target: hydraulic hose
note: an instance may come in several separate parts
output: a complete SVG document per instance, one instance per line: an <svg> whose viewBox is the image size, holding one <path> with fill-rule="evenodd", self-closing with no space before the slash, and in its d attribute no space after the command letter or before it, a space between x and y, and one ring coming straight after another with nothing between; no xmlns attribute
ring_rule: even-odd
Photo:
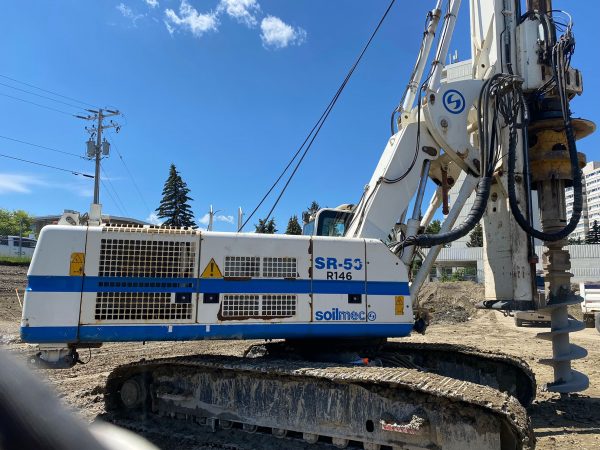
<svg viewBox="0 0 600 450"><path fill-rule="evenodd" d="M574 231L580 219L583 205L582 184L581 170L580 170L572 124L569 115L564 117L565 130L571 166L571 170L573 181L573 212L568 224L561 230L554 233L546 233L535 229L529 223L523 215L519 208L516 196L515 179L516 153L516 138L515 131L511 129L511 135L508 158L508 189L509 203L513 216L521 228L528 234L540 240L550 242L560 240L565 238Z"/></svg>
<svg viewBox="0 0 600 450"><path fill-rule="evenodd" d="M510 139L508 159L508 187L509 203L512 213L520 227L529 235L541 240L550 242L564 239L575 230L580 219L583 206L582 177L577 154L576 142L573 129L566 90L564 75L569 65L570 57L574 49L575 43L570 24L565 34L553 45L552 56L554 78L561 104L561 109L565 130L573 183L573 213L568 223L562 230L552 233L546 233L535 229L524 217L519 208L516 197L515 178L516 154L516 131L514 127L514 123L510 123ZM520 99L525 107L525 102L521 90ZM542 19L548 20L547 16L543 15Z"/></svg>
<svg viewBox="0 0 600 450"><path fill-rule="evenodd" d="M447 232L435 234L423 234L407 238L403 243L403 247L411 246L430 247L438 245L442 245L456 240L467 235L481 219L485 211L489 196L492 178L487 176L480 178L476 190L476 196L473 204L465 220L457 227Z"/></svg>

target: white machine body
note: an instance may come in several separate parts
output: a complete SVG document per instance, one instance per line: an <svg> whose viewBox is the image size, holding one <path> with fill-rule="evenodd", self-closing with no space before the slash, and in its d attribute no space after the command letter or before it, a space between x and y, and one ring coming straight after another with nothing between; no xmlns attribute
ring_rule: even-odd
<svg viewBox="0 0 600 450"><path fill-rule="evenodd" d="M58 348L77 344L119 341L221 339L351 337L355 338L405 336L412 330L413 318L406 268L381 240L210 232L155 227L85 226L64 226L56 225L43 228L29 271L21 332L24 341Z"/></svg>

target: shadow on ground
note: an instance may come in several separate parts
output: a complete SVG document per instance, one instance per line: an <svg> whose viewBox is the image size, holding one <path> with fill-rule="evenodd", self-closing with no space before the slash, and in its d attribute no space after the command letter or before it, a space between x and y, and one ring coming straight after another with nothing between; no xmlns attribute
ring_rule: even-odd
<svg viewBox="0 0 600 450"><path fill-rule="evenodd" d="M535 436L542 437L556 434L557 429L568 429L570 433L579 434L596 434L600 433L600 399L586 396L574 395L552 398L534 402L529 411L534 427L537 431Z"/></svg>

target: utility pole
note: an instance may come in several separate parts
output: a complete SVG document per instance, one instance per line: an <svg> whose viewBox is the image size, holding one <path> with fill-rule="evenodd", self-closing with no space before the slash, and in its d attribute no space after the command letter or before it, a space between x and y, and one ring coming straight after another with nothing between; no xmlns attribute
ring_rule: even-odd
<svg viewBox="0 0 600 450"><path fill-rule="evenodd" d="M207 231L213 231L213 226L214 218L215 214L222 211L223 210L218 210L214 211L213 206L214 205L210 205L209 214L209 220L208 224Z"/></svg>
<svg viewBox="0 0 600 450"><path fill-rule="evenodd" d="M95 172L94 195L93 204L100 204L99 194L100 174L100 162L103 156L108 156L110 150L110 146L109 142L102 138L102 133L104 129L111 128L115 128L118 134L121 126L111 120L107 125L103 124L104 119L122 114L118 110L100 109L96 110L88 109L87 111L94 115L84 116L75 116L81 119L97 121L97 124L90 128L86 127L86 130L91 134L90 138L87 142L87 155L89 159L95 158ZM92 141L95 135L96 142Z"/></svg>
<svg viewBox="0 0 600 450"><path fill-rule="evenodd" d="M241 232L242 229L243 219L244 214L242 209L240 206L238 209L238 232Z"/></svg>
<svg viewBox="0 0 600 450"><path fill-rule="evenodd" d="M214 206L210 205L209 214L209 220L207 229L208 231L212 231L213 227L213 222L214 214L213 207Z"/></svg>

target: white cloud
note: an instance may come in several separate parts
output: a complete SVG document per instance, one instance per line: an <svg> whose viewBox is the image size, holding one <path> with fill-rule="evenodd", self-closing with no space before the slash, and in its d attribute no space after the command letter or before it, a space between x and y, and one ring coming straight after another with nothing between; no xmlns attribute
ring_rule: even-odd
<svg viewBox="0 0 600 450"><path fill-rule="evenodd" d="M145 221L155 225L160 225L162 222L156 213L151 213L145 220Z"/></svg>
<svg viewBox="0 0 600 450"><path fill-rule="evenodd" d="M26 194L31 193L31 188L34 186L46 184L42 180L35 176L14 174L4 173L0 173L0 194L13 193L19 193Z"/></svg>
<svg viewBox="0 0 600 450"><path fill-rule="evenodd" d="M223 222L231 224L235 223L234 222L234 217L231 215L215 215L213 219L214 222ZM198 223L202 225L208 225L210 217L208 213L204 214L199 220L198 218Z"/></svg>
<svg viewBox="0 0 600 450"><path fill-rule="evenodd" d="M218 22L217 13L212 12L204 14L199 12L186 0L182 0L179 10L179 15L171 9L166 9L165 12L167 28L172 35L175 27L188 30L197 37L202 36L205 32L212 31L216 31L218 27Z"/></svg>
<svg viewBox="0 0 600 450"><path fill-rule="evenodd" d="M290 45L301 45L306 39L307 34L305 30L299 27L293 27L274 16L267 16L261 20L261 38L264 46L268 48L284 48Z"/></svg>
<svg viewBox="0 0 600 450"><path fill-rule="evenodd" d="M210 216L209 215L207 212L202 218L198 219L198 223L202 224L203 225L208 225Z"/></svg>
<svg viewBox="0 0 600 450"><path fill-rule="evenodd" d="M165 20L164 23L167 29L167 30L172 37L175 30L174 27L169 24L168 21Z"/></svg>
<svg viewBox="0 0 600 450"><path fill-rule="evenodd" d="M215 217L215 221L219 221L228 223L233 224L234 222L234 217L230 215L227 216L223 215L218 215L216 216Z"/></svg>
<svg viewBox="0 0 600 450"><path fill-rule="evenodd" d="M138 26L136 22L144 16L143 14L135 14L131 8L123 3L121 3L116 6L116 8L122 15L124 17L131 20L131 21L134 26Z"/></svg>
<svg viewBox="0 0 600 450"><path fill-rule="evenodd" d="M240 23L242 23L250 27L255 26L257 23L256 13L260 12L260 6L257 0L221 0L217 9L218 12L224 11L231 17L235 19Z"/></svg>
<svg viewBox="0 0 600 450"><path fill-rule="evenodd" d="M145 0L146 3L149 7L154 8L158 7L159 5L159 4L158 0Z"/></svg>

